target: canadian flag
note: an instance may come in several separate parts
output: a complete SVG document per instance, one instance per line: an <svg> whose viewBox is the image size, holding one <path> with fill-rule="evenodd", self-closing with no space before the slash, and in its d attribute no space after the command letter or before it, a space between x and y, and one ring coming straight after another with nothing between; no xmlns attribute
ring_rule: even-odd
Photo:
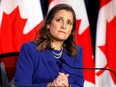
<svg viewBox="0 0 116 87"><path fill-rule="evenodd" d="M12 80L14 75L17 57L15 56L14 56L16 52L18 53L22 44L31 40L33 40L40 25L43 19L43 17L41 7L40 0L1 0L0 5L0 66L1 70L0 70L2 75L1 76L3 77L0 77L2 81L0 81L4 85L8 85Z"/></svg>
<svg viewBox="0 0 116 87"><path fill-rule="evenodd" d="M90 33L90 29L88 20L85 6L84 1L85 0L50 0L49 9L51 9L54 5L62 3L64 3L68 4L72 6L76 14L77 22L77 28L76 32L77 36L76 34L77 38L76 36L77 40L77 44L81 45L83 47L84 53L84 67L89 68L94 68L94 60L93 56L92 47ZM84 76L85 80L84 87L95 87L95 75L94 70L84 70Z"/></svg>
<svg viewBox="0 0 116 87"><path fill-rule="evenodd" d="M115 78L116 72L116 57L115 53L116 47L115 42L116 44L116 0L101 0L100 3L100 7L98 19L97 26L96 43L96 57L95 55L96 63L96 67L98 68L102 67L100 68L106 68L110 70L97 70L96 73L96 87L116 87L116 76Z"/></svg>

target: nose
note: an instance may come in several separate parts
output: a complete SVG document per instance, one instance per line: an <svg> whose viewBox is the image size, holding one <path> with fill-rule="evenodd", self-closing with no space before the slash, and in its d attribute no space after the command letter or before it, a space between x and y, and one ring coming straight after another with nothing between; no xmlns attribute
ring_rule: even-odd
<svg viewBox="0 0 116 87"><path fill-rule="evenodd" d="M62 23L62 24L61 28L66 29L66 23Z"/></svg>

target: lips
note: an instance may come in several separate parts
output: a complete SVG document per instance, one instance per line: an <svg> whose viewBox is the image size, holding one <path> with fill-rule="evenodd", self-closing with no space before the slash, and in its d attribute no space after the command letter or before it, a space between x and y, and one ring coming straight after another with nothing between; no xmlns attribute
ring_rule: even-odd
<svg viewBox="0 0 116 87"><path fill-rule="evenodd" d="M62 31L57 31L65 34L67 33L63 31Z"/></svg>

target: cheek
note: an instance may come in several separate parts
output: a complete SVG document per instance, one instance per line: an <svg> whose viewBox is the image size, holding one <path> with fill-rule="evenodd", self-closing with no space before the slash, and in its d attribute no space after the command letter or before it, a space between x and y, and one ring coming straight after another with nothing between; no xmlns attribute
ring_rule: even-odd
<svg viewBox="0 0 116 87"><path fill-rule="evenodd" d="M57 31L55 26L51 26L49 29L49 30L52 35L55 34L56 34Z"/></svg>
<svg viewBox="0 0 116 87"><path fill-rule="evenodd" d="M57 32L59 28L59 26L57 25L51 25L49 29L50 29L50 32Z"/></svg>
<svg viewBox="0 0 116 87"><path fill-rule="evenodd" d="M55 28L55 26L56 26L54 22L51 22L50 27L49 25L49 29L51 29L51 30Z"/></svg>
<svg viewBox="0 0 116 87"><path fill-rule="evenodd" d="M72 28L67 31L69 35L71 34L72 30Z"/></svg>

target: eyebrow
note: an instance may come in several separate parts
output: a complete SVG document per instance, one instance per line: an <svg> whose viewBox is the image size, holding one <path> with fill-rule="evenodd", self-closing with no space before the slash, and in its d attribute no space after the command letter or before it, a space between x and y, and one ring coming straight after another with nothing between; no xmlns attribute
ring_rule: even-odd
<svg viewBox="0 0 116 87"><path fill-rule="evenodd" d="M55 17L56 19L59 18L63 19L63 17L59 16L61 17ZM73 23L74 22L70 19L67 20Z"/></svg>

